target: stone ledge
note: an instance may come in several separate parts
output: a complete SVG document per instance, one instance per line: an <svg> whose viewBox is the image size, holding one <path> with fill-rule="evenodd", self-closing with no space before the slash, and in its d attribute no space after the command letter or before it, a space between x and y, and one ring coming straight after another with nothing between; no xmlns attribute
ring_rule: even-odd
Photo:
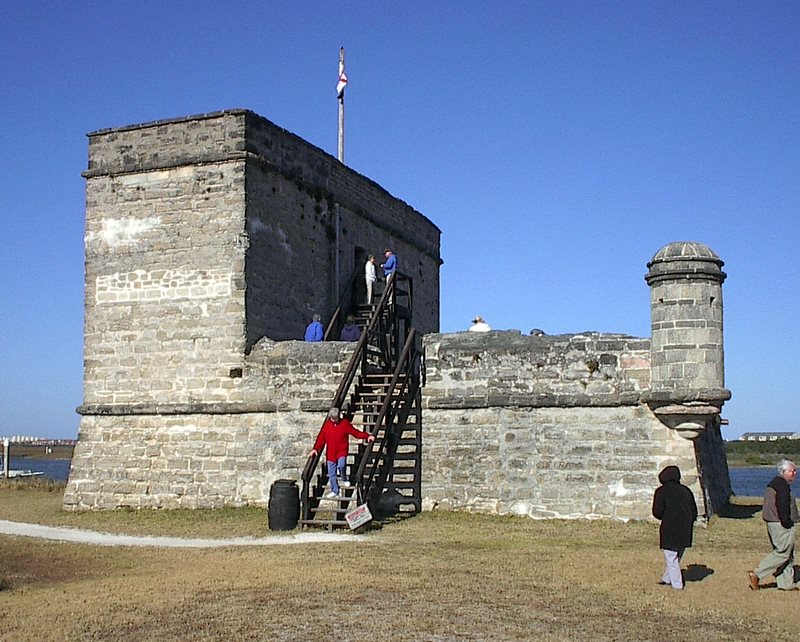
<svg viewBox="0 0 800 642"><path fill-rule="evenodd" d="M194 403L162 404L84 404L75 409L78 414L85 416L95 415L106 416L151 415L186 415L209 414L214 415L264 413L274 413L279 411L277 404L268 402L256 403L219 403L198 402Z"/></svg>
<svg viewBox="0 0 800 642"><path fill-rule="evenodd" d="M332 403L331 399L307 399L301 401L299 406L301 411L310 412L318 412L327 413L330 408Z"/></svg>
<svg viewBox="0 0 800 642"><path fill-rule="evenodd" d="M437 398L423 397L423 408L435 410L496 408L500 407L523 408L559 408L635 406L641 404L641 394L636 392L608 395L599 394L589 395L535 395L513 394L506 395L494 394L487 396L449 396Z"/></svg>
<svg viewBox="0 0 800 642"><path fill-rule="evenodd" d="M642 392L641 398L644 403L663 402L678 403L693 402L720 402L729 400L731 397L731 391L724 388L708 388L686 389L675 388L677 389L651 389Z"/></svg>

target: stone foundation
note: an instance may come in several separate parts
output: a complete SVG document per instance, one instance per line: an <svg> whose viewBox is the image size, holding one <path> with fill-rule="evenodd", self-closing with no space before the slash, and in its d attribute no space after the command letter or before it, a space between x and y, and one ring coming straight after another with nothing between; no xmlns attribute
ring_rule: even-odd
<svg viewBox="0 0 800 642"><path fill-rule="evenodd" d="M659 471L666 465L678 465L702 512L711 515L727 502L730 488L720 431L708 432L691 442L665 426L638 397L648 387L648 339L595 333L531 338L513 332L429 334L424 338L423 437L422 496L425 510L454 510L527 515L533 518L580 518L647 519ZM297 478L353 350L353 344L334 342L318 344L261 340L248 355L238 384L240 403L118 405L111 414L109 407L86 408L64 502L67 509L144 508L203 508L267 504L271 483L280 478Z"/></svg>

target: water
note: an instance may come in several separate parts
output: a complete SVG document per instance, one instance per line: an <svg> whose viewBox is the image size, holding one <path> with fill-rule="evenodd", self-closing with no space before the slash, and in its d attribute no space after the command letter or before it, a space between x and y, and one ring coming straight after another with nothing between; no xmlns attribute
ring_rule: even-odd
<svg viewBox="0 0 800 642"><path fill-rule="evenodd" d="M776 474L775 467L729 467L729 473L733 492L738 496L749 496L762 497L767 484ZM69 473L70 459L55 459L21 458L12 456L10 458L12 470L28 470L45 473L41 477L60 482L66 482Z"/></svg>
<svg viewBox="0 0 800 642"><path fill-rule="evenodd" d="M41 459L29 457L17 457L10 455L10 470L28 470L45 473L38 478L45 478L60 482L66 482L69 472L71 460L67 459Z"/></svg>
<svg viewBox="0 0 800 642"><path fill-rule="evenodd" d="M766 467L730 467L729 472L731 483L733 493L738 496L749 496L762 497L766 486L777 474L776 468L772 466Z"/></svg>

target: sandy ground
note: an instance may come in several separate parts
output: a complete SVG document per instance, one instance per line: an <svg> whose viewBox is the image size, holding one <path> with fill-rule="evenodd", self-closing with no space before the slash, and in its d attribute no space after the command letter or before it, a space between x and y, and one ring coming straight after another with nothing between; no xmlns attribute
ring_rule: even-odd
<svg viewBox="0 0 800 642"><path fill-rule="evenodd" d="M183 538L169 537L120 535L69 528L45 526L4 520L0 520L0 534L44 539L67 542L92 544L102 546L129 546L185 548L212 548L238 546L259 546L284 545L325 542L350 542L364 539L356 535L338 532L305 532L282 536L272 536L260 538L247 537L224 539Z"/></svg>

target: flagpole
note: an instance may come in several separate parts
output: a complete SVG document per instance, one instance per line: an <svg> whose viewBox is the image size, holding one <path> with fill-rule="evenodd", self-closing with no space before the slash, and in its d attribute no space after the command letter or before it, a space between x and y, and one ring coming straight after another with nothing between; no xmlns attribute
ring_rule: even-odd
<svg viewBox="0 0 800 642"><path fill-rule="evenodd" d="M344 87L341 83L343 78L346 85L346 77L344 74L344 48L341 46L339 54L339 82L342 87L338 97L339 104L338 107L338 160L342 163L344 163Z"/></svg>

